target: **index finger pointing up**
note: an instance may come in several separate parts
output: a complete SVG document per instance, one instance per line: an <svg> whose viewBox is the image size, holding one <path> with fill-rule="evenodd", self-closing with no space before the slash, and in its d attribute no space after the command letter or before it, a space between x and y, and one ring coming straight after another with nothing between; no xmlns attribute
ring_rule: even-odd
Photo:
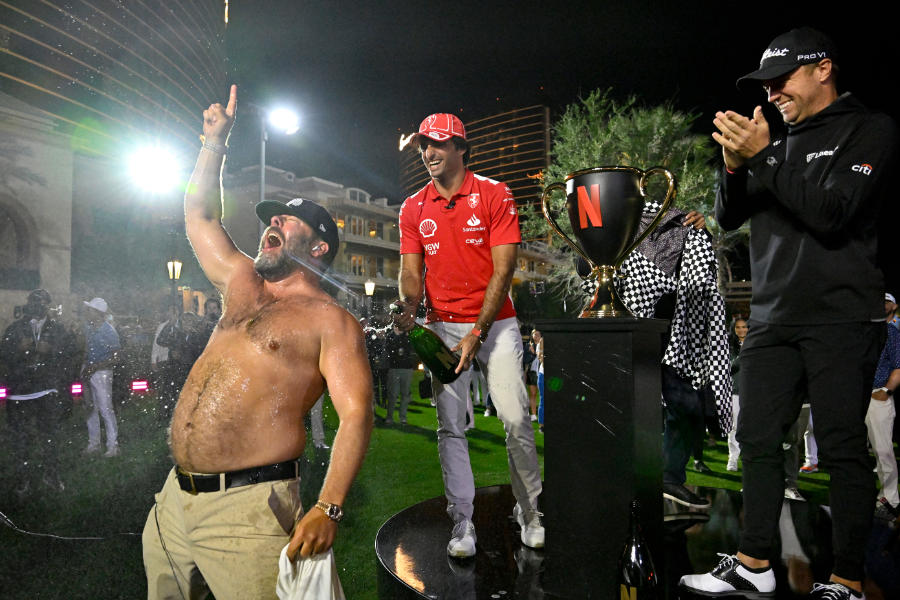
<svg viewBox="0 0 900 600"><path fill-rule="evenodd" d="M230 89L230 94L227 106L226 107L226 113L229 117L234 116L236 109L237 101L236 97L237 93L237 86L233 83Z"/></svg>

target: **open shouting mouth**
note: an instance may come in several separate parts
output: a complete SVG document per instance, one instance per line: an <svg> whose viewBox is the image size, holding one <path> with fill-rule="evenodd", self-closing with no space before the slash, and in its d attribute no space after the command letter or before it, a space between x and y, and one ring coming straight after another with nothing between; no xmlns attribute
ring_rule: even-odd
<svg viewBox="0 0 900 600"><path fill-rule="evenodd" d="M269 227L264 233L262 243L262 249L265 250L277 248L283 245L283 238L279 231L278 231L273 227Z"/></svg>

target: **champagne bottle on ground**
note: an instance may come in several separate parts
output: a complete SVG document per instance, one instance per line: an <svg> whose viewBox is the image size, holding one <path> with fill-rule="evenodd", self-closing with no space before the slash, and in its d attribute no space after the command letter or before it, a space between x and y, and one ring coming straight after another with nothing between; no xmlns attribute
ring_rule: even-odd
<svg viewBox="0 0 900 600"><path fill-rule="evenodd" d="M454 371L461 360L459 354L451 351L438 335L417 323L408 333L410 343L424 364L441 383L448 384L456 380L460 375ZM391 304L391 311L399 314L402 310L397 304Z"/></svg>
<svg viewBox="0 0 900 600"><path fill-rule="evenodd" d="M631 505L630 528L630 535L624 546L618 565L618 574L619 600L646 600L658 598L659 594L657 576L649 549L641 531L638 500L634 500Z"/></svg>

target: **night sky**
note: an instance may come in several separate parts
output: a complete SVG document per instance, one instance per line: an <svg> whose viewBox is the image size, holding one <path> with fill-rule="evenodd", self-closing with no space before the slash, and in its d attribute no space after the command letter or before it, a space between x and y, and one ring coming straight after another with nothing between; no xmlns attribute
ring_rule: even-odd
<svg viewBox="0 0 900 600"><path fill-rule="evenodd" d="M598 87L611 87L619 99L634 93L650 104L671 100L681 109L702 114L698 130L709 133L714 110L731 109L749 113L755 103L764 103L763 93L742 95L734 87L735 78L754 69L771 38L795 26L811 25L829 33L841 48L842 90L852 90L871 106L897 114L897 103L885 91L894 78L886 68L895 52L897 32L879 4L844 4L844 12L824 14L826 3L805 2L803 11L776 3L688 2L411 2L321 2L232 0L226 38L229 77L239 85L239 122L232 137L231 168L258 162L258 130L240 104L242 100L269 106L282 102L296 106L302 115L302 130L290 139L271 135L267 148L270 165L355 186L398 203L403 197L398 182L398 135L415 131L421 119L433 112L454 111L466 121L520 106L547 104L557 115L565 106ZM766 116L780 122L773 108Z"/></svg>

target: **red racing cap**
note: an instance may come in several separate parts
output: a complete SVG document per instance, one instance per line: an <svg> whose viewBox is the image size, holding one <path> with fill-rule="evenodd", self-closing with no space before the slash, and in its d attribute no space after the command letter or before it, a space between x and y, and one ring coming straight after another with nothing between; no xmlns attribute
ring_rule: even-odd
<svg viewBox="0 0 900 600"><path fill-rule="evenodd" d="M425 118L421 123L418 132L412 142L418 144L420 135L436 141L442 142L454 137L458 137L465 141L466 137L465 129L461 120L455 115L448 113L435 113Z"/></svg>

